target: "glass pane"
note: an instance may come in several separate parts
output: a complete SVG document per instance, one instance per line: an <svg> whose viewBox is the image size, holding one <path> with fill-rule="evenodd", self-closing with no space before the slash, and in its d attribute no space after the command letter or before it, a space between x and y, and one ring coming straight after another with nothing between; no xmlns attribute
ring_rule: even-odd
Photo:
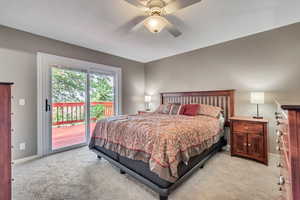
<svg viewBox="0 0 300 200"><path fill-rule="evenodd" d="M114 85L114 77L110 75L101 74L97 73L91 73L90 76L90 128L91 134L89 135L92 135L94 129L96 124L96 121L102 119L106 117L113 116L115 113L114 109L115 107L114 98L115 100Z"/></svg>
<svg viewBox="0 0 300 200"><path fill-rule="evenodd" d="M52 150L54 150L78 144L86 143L86 129L85 116L86 82L87 79L86 74L87 73L75 71L57 68L52 68Z"/></svg>

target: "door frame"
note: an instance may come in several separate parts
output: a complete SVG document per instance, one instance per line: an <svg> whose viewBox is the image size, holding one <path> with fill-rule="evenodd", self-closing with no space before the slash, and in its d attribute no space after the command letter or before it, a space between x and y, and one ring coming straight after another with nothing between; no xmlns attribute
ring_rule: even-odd
<svg viewBox="0 0 300 200"><path fill-rule="evenodd" d="M75 59L64 57L38 52L37 55L37 123L37 150L38 156L43 156L77 147L86 145L87 144L76 145L66 148L62 148L58 150L52 151L51 141L51 124L52 126L51 117L51 112L45 112L46 107L45 102L46 99L50 100L51 104L51 89L50 85L51 81L51 67L57 67L67 69L71 69L79 71L83 71L87 73L87 83L89 80L89 73L100 73L114 75L115 83L115 111L116 115L121 114L122 108L122 72L121 68L99 64ZM88 94L86 95L86 106L89 102ZM88 119L89 112L86 108L86 118ZM89 134L88 129L86 133ZM87 130L89 127L87 124ZM89 91L89 88L86 89Z"/></svg>

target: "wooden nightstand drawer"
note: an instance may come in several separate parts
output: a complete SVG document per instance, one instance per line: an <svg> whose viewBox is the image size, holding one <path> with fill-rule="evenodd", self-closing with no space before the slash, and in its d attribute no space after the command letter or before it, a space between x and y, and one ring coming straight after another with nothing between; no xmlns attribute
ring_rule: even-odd
<svg viewBox="0 0 300 200"><path fill-rule="evenodd" d="M259 133L259 134L263 133L264 129L264 127L262 123L251 122L241 121L234 121L233 124L233 130L234 132L238 132L255 133Z"/></svg>

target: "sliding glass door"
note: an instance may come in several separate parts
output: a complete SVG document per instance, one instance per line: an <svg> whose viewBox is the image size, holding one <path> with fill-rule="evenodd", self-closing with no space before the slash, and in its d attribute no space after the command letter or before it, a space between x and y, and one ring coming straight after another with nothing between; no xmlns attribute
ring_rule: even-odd
<svg viewBox="0 0 300 200"><path fill-rule="evenodd" d="M115 115L115 106L116 108L115 101L115 79L114 75L101 73L97 72L90 72L89 75L90 106L90 135L92 134L96 124L96 121L101 119Z"/></svg>
<svg viewBox="0 0 300 200"><path fill-rule="evenodd" d="M51 67L51 106L49 106L49 110L51 113L51 137L50 144L52 152L62 151L68 149L80 146L86 145L95 127L97 120L115 115L116 106L115 101L115 75L111 73L100 72L79 70L77 69L57 67Z"/></svg>
<svg viewBox="0 0 300 200"><path fill-rule="evenodd" d="M38 155L42 156L89 144L88 143L91 135L94 129L97 120L114 115L120 114L121 106L121 69L116 67L109 66L75 59L58 56L42 53L38 53L37 57L38 69L38 113Z"/></svg>
<svg viewBox="0 0 300 200"><path fill-rule="evenodd" d="M56 150L84 144L86 143L88 139L87 137L86 126L88 122L86 119L87 108L86 103L87 96L86 92L87 88L87 73L85 72L61 68L54 67L52 68L51 79L52 113L52 128L51 147L52 151Z"/></svg>

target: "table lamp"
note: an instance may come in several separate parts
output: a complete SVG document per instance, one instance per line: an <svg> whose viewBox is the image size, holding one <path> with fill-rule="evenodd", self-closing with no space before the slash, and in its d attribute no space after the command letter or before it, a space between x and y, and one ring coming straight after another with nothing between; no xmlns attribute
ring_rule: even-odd
<svg viewBox="0 0 300 200"><path fill-rule="evenodd" d="M263 119L263 117L259 115L259 104L264 104L264 92L251 92L251 100L250 100L252 104L257 104L257 115L252 118L259 119Z"/></svg>

